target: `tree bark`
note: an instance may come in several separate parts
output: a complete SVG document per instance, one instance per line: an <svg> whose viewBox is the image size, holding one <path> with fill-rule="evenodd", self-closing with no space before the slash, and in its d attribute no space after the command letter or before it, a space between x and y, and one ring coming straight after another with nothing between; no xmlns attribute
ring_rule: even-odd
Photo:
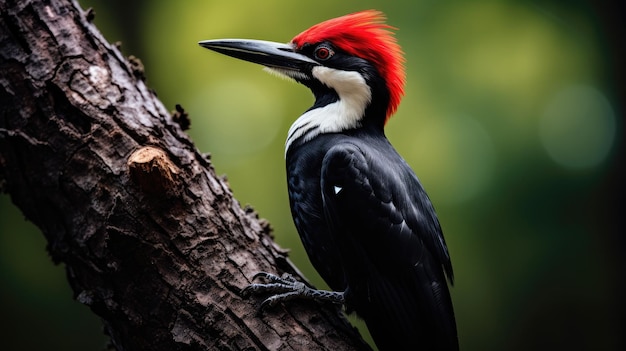
<svg viewBox="0 0 626 351"><path fill-rule="evenodd" d="M78 301L89 306L102 320L112 346L118 350L288 350L336 350L369 349L337 307L297 301L259 314L260 298L242 298L240 292L257 271L269 271L280 275L286 272L303 279L289 261L285 252L272 241L269 226L251 210L241 208L223 179L217 178L208 157L199 153L188 137L142 80L143 71L121 55L117 48L109 44L89 21L90 13L82 11L75 1L0 0L0 184L26 216L41 229L48 242L48 250L54 262L66 264L68 280Z"/></svg>

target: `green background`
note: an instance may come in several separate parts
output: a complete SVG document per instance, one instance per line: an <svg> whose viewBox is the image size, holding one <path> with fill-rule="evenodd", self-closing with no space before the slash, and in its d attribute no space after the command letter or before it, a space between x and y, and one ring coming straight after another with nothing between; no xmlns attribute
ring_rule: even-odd
<svg viewBox="0 0 626 351"><path fill-rule="evenodd" d="M291 221L285 184L284 143L288 126L313 102L307 88L263 73L260 67L199 48L199 40L222 38L250 38L285 42L316 22L371 7L385 12L406 55L407 83L405 97L396 115L389 121L386 134L420 178L435 205L452 255L456 281L452 290L461 346L465 350L617 350L625 348L623 319L624 265L621 217L615 196L623 193L618 175L623 122L619 95L624 83L615 68L622 65L624 37L615 30L623 30L624 22L604 4L582 1L285 1L124 1L84 0L80 5L96 9L95 24L110 42L121 41L124 54L139 56L145 65L147 81L170 111L179 103L191 114L191 137L202 152L210 152L218 174L226 174L238 201L251 205L272 224L278 244L291 250L290 257L316 286L325 286L308 262ZM62 266L54 266L45 251L45 239L11 204L7 195L0 196L0 312L4 327L0 329L2 343L15 349L99 350L107 343L97 317L73 299Z"/></svg>

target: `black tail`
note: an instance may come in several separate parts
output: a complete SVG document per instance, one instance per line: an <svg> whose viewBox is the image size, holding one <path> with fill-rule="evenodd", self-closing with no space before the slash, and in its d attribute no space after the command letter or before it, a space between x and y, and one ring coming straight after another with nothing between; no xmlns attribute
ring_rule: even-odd
<svg viewBox="0 0 626 351"><path fill-rule="evenodd" d="M441 269L432 269L421 263L415 266L411 276L403 277L394 280L384 279L370 284L369 303L366 313L362 315L375 342L380 351L399 350L438 350L455 351L459 350L456 324L452 304L447 283Z"/></svg>

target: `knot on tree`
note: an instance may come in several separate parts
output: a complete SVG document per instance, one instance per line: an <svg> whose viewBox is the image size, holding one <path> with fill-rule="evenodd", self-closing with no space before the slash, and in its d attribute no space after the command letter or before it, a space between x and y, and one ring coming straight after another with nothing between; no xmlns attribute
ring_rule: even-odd
<svg viewBox="0 0 626 351"><path fill-rule="evenodd" d="M139 149L132 153L127 162L130 178L143 192L149 195L164 196L169 196L176 192L178 185L177 177L180 172L179 168L173 163L162 149L150 146L146 146Z"/></svg>

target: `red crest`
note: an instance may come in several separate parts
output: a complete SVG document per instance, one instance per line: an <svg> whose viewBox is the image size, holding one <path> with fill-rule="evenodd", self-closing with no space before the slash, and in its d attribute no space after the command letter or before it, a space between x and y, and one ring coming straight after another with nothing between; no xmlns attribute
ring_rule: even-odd
<svg viewBox="0 0 626 351"><path fill-rule="evenodd" d="M327 40L346 53L365 59L375 66L386 83L390 94L390 101L387 110L386 119L387 121L396 110L404 93L405 78L404 59L402 51L391 30L395 28L384 23L385 17L383 13L375 10L367 10L324 21L315 25L294 37L292 41L299 49L305 44L313 44Z"/></svg>

